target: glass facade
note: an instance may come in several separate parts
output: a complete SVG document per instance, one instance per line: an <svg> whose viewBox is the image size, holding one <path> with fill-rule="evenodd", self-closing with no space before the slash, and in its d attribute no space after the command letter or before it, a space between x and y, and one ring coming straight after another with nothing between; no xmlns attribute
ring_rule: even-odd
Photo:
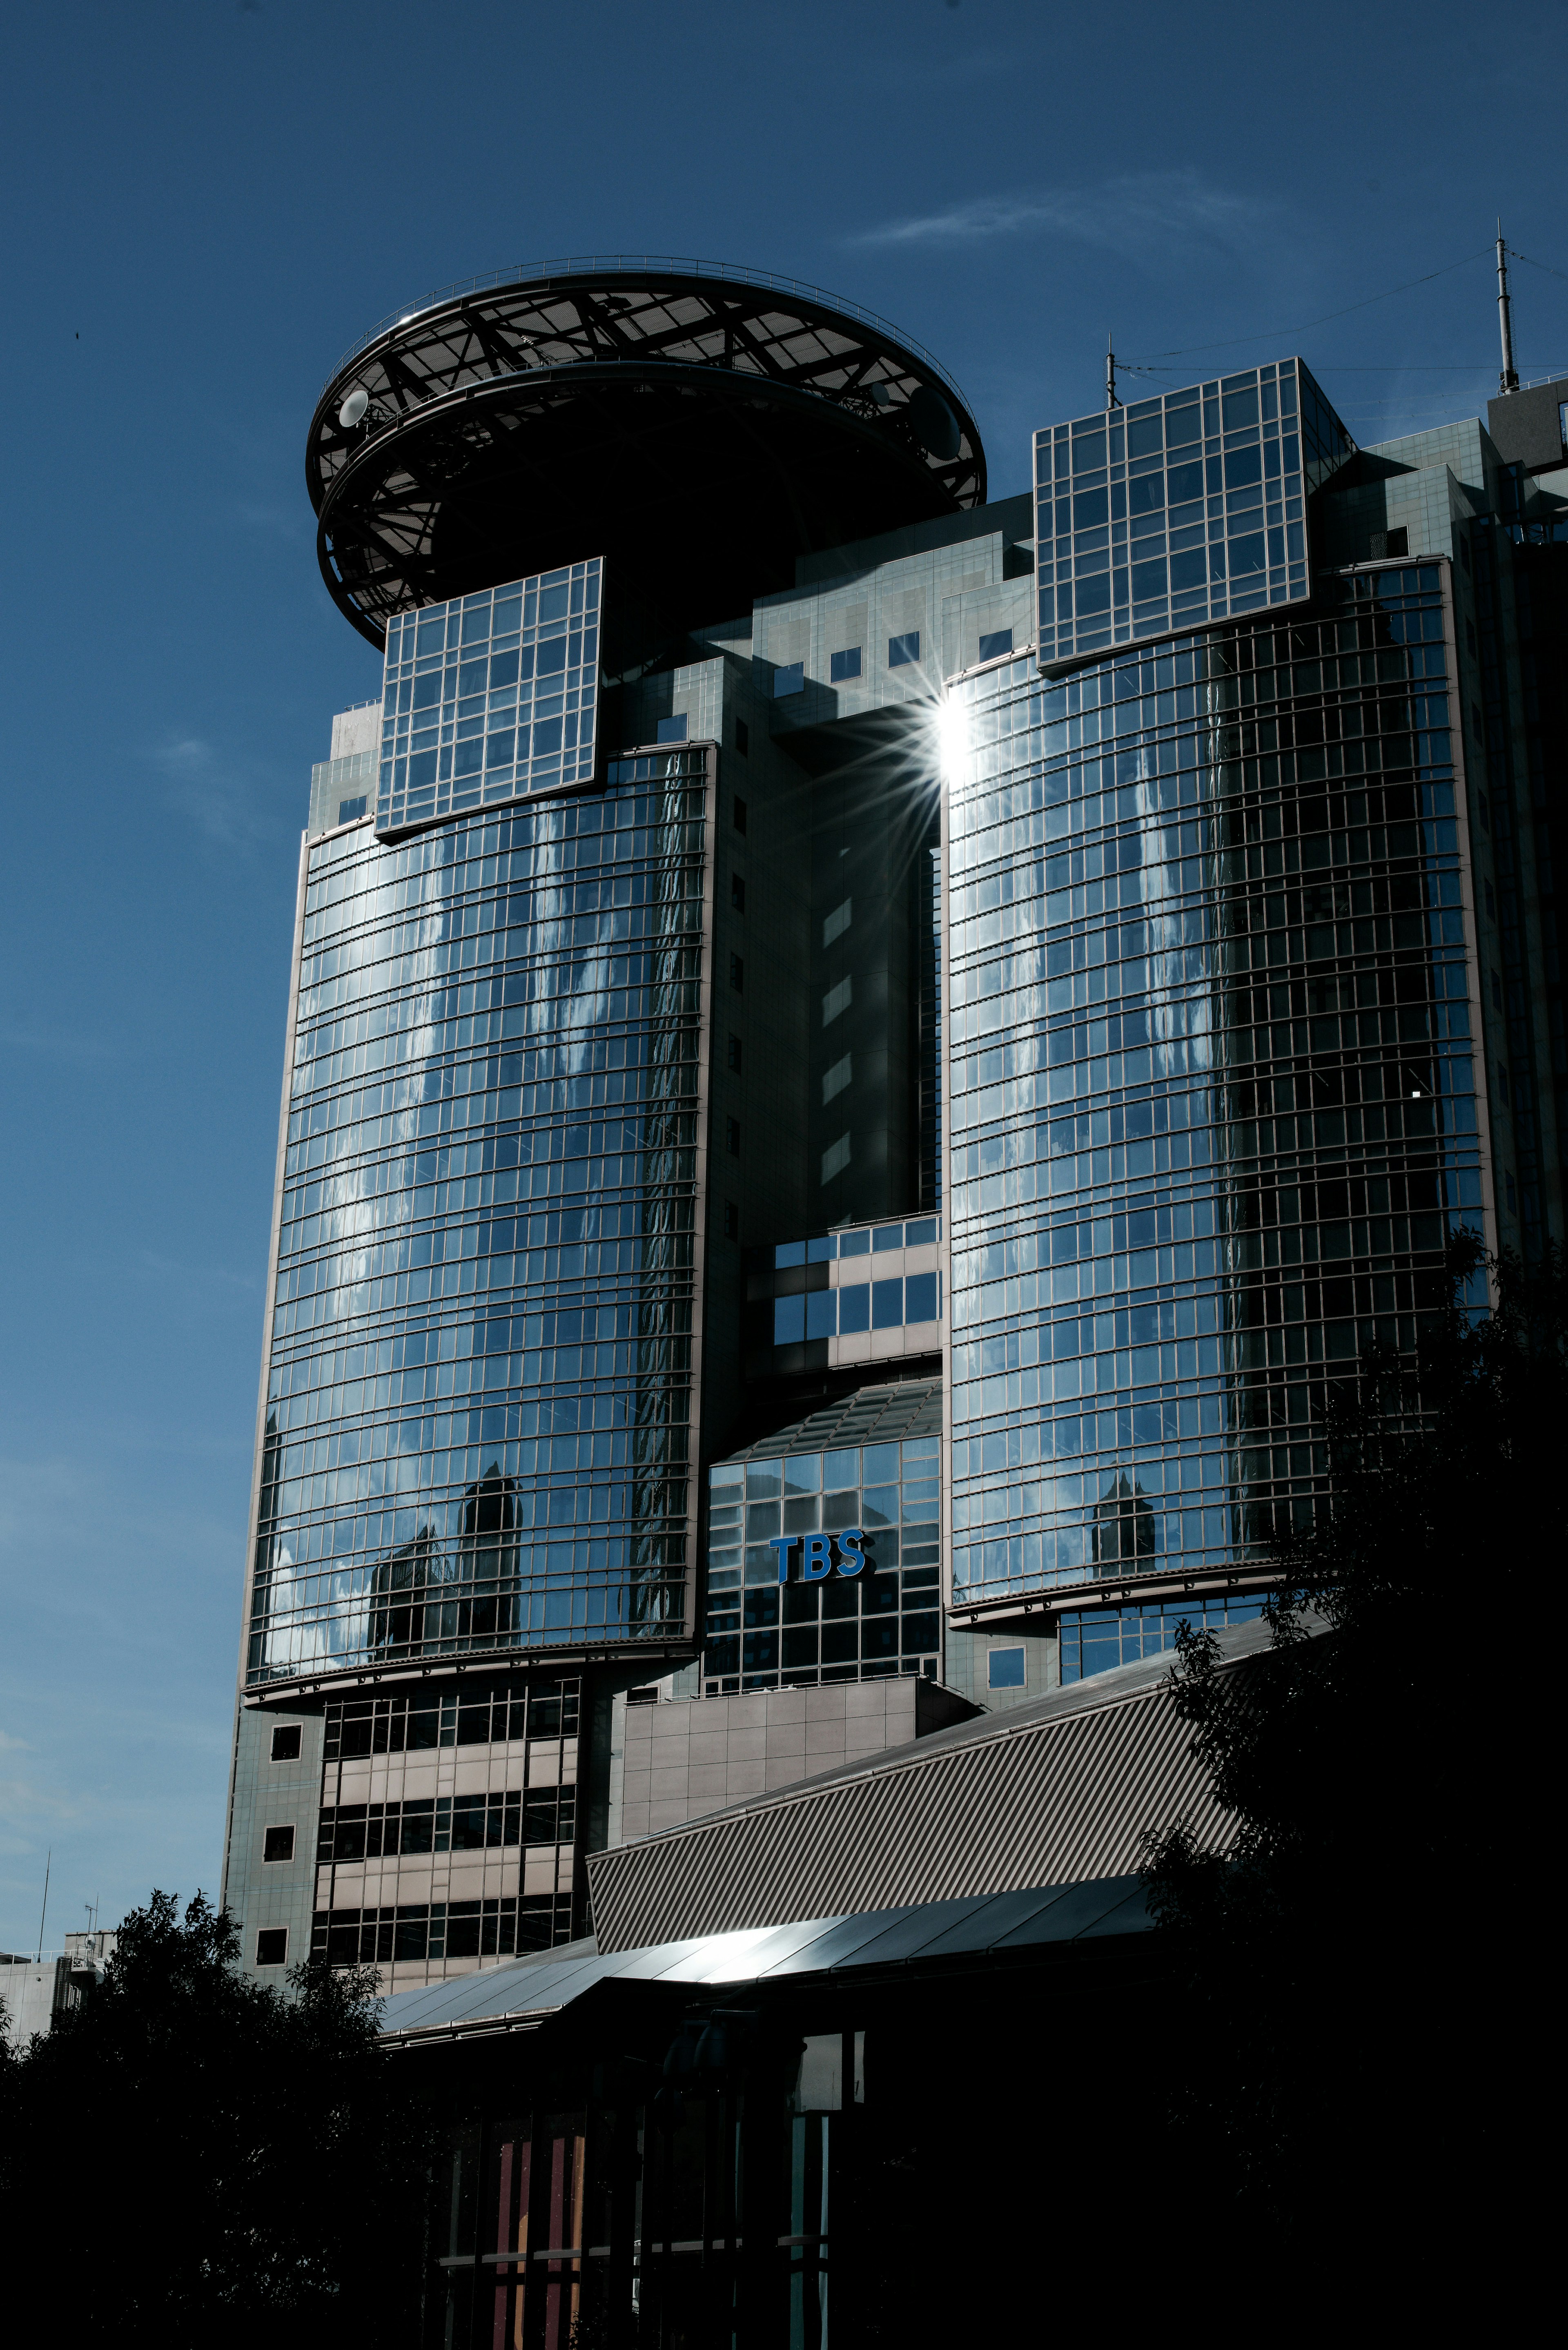
<svg viewBox="0 0 1568 2350"><path fill-rule="evenodd" d="M754 1311L759 1301L771 1298L771 1331L765 1322L756 1335L777 1348L815 1340L934 1324L942 1316L941 1274L934 1260L940 1232L940 1218L928 1216L836 1231L813 1238L746 1252L747 1296ZM912 1264L906 1252L930 1251L929 1261L917 1257Z"/></svg>
<svg viewBox="0 0 1568 2350"><path fill-rule="evenodd" d="M1305 499L1352 452L1350 441L1299 359L1240 373L1040 432L1035 440L1039 656L1046 663L1304 598L1309 593Z"/></svg>
<svg viewBox="0 0 1568 2350"><path fill-rule="evenodd" d="M310 850L302 920L247 1668L252 1683L397 1660L677 1635L685 1620L708 772L701 751L677 751L611 765L607 787L383 846L365 830L327 837Z"/></svg>
<svg viewBox="0 0 1568 2350"><path fill-rule="evenodd" d="M1309 1429L1323 1378L1375 1338L1409 1347L1417 1311L1433 1300L1446 1234L1483 1204L1470 1037L1474 989L1449 732L1452 629L1442 570L1435 563L1335 579L1332 612L1112 657L1053 684L1023 660L952 689L966 730L950 756L950 1037L953 1602L1179 1568L1235 1569L1322 1487Z"/></svg>
<svg viewBox="0 0 1568 2350"><path fill-rule="evenodd" d="M940 1388L935 1382L867 1391L744 1454L710 1469L706 1643L702 1682L706 1694L912 1673L936 1678L940 1648ZM865 1566L857 1573L805 1579L802 1554L805 1537L863 1529ZM783 1584L774 1537L798 1536ZM883 1440L854 1444L846 1440L863 1431Z"/></svg>
<svg viewBox="0 0 1568 2350"><path fill-rule="evenodd" d="M601 566L596 558L396 618L388 624L376 827L384 834L508 802L538 791L591 780L594 775Z"/></svg>
<svg viewBox="0 0 1568 2350"><path fill-rule="evenodd" d="M1066 1610L1058 1617L1060 1681L1064 1686L1148 1657L1175 1651L1178 1628L1184 1623L1199 1631L1215 1631L1257 1618L1265 1604L1262 1596L1231 1596L1215 1598L1173 1598L1165 1604L1119 1610Z"/></svg>

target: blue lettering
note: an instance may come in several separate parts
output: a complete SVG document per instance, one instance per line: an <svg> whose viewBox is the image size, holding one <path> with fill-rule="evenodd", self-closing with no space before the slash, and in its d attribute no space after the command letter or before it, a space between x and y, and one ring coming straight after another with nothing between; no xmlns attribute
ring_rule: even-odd
<svg viewBox="0 0 1568 2350"><path fill-rule="evenodd" d="M790 1555L795 1547L799 1538L793 1536L770 1538L770 1546L774 1547L778 1555L777 1580L781 1585L787 1583L789 1576Z"/></svg>
<svg viewBox="0 0 1568 2350"><path fill-rule="evenodd" d="M830 1537L823 1534L805 1537L804 1575L805 1580L814 1581L825 1578L830 1571L832 1544Z"/></svg>
<svg viewBox="0 0 1568 2350"><path fill-rule="evenodd" d="M865 1539L864 1529L849 1528L839 1533L837 1536L838 1550L837 1571L842 1575L856 1575L863 1570L865 1560L860 1546Z"/></svg>

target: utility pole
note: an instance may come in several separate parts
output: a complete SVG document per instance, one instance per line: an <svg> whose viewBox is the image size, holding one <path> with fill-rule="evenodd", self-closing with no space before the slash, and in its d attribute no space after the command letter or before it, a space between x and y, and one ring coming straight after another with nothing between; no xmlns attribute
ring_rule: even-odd
<svg viewBox="0 0 1568 2350"><path fill-rule="evenodd" d="M1114 351L1114 338L1108 333L1106 382L1106 405L1107 414L1122 405L1116 390L1116 364Z"/></svg>
<svg viewBox="0 0 1568 2350"><path fill-rule="evenodd" d="M1502 363L1500 382L1500 393L1507 394L1519 390L1519 380L1514 362L1511 313L1511 299L1508 288L1505 244L1499 218L1496 245L1500 325Z"/></svg>

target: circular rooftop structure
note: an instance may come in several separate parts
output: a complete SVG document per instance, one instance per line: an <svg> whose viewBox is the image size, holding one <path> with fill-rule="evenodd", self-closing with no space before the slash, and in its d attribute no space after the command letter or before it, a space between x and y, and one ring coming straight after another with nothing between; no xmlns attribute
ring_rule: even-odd
<svg viewBox="0 0 1568 2350"><path fill-rule="evenodd" d="M672 627L694 627L739 616L757 596L793 586L796 558L983 503L987 480L980 438L961 390L932 358L872 315L797 282L695 261L616 257L559 262L452 288L369 335L339 363L310 423L306 479L318 520L318 559L333 598L361 633L379 647L392 615L597 555L605 558L612 596L631 595Z"/></svg>

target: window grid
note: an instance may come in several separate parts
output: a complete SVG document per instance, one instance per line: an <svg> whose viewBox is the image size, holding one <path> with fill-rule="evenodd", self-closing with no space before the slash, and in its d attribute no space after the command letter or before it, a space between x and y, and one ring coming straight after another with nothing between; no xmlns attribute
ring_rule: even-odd
<svg viewBox="0 0 1568 2350"><path fill-rule="evenodd" d="M383 834L593 779L595 758L600 561L596 558L409 614L388 623L376 829Z"/></svg>
<svg viewBox="0 0 1568 2350"><path fill-rule="evenodd" d="M1479 1214L1481 1193L1439 574L1428 567L1344 579L1334 617L1171 643L1045 688L1024 662L955 689L971 733L952 796L950 1004L954 1595L957 1599L1257 1557L1275 1528L1302 1521L1324 1481L1310 1427L1323 1380L1375 1336L1407 1349L1437 1294L1446 1235Z"/></svg>
<svg viewBox="0 0 1568 2350"><path fill-rule="evenodd" d="M312 1955L327 1957L333 1965L424 1963L470 1957L504 1956L550 1948L572 1939L571 1896L545 1894L435 1904L316 1911L313 1919Z"/></svg>
<svg viewBox="0 0 1568 2350"><path fill-rule="evenodd" d="M606 790L384 845L364 833L328 837L315 847L307 881L247 1669L253 1682L407 1658L670 1635L683 1622L705 788L702 754L678 751L612 764Z"/></svg>
<svg viewBox="0 0 1568 2350"><path fill-rule="evenodd" d="M1035 441L1039 659L1044 665L1308 597L1305 499L1352 452L1350 440L1299 359L1248 370L1038 432Z"/></svg>
<svg viewBox="0 0 1568 2350"><path fill-rule="evenodd" d="M931 1436L717 1465L710 1471L710 1518L703 1686L707 1694L915 1674L936 1677L940 1644L940 1439ZM805 1582L798 1545L784 1586L778 1582L778 1556L768 1538L848 1529L864 1529L866 1566L857 1576L833 1573L820 1583Z"/></svg>

